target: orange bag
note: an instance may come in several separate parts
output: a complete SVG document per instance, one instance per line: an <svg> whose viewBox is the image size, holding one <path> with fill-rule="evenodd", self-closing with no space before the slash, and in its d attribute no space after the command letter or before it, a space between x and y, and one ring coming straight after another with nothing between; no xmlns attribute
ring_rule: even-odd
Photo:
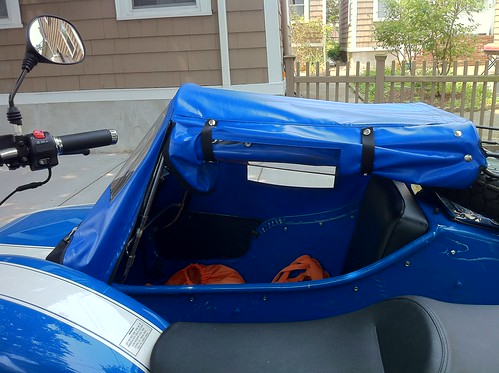
<svg viewBox="0 0 499 373"><path fill-rule="evenodd" d="M328 273L323 269L318 261L308 255L303 255L296 259L293 263L286 267L281 270L274 278L272 282L277 283L296 282L318 280L330 277ZM296 271L300 271L297 275L292 273ZM293 274L295 277L289 277Z"/></svg>
<svg viewBox="0 0 499 373"><path fill-rule="evenodd" d="M241 275L235 270L224 265L211 265L191 264L180 270L170 277L170 278L164 285L184 285L207 284L243 284L245 282Z"/></svg>

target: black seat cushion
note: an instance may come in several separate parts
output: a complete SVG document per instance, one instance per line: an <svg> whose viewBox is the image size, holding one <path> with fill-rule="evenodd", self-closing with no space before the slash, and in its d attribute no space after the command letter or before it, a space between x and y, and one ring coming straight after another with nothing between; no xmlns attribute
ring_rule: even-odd
<svg viewBox="0 0 499 373"><path fill-rule="evenodd" d="M219 323L173 323L162 335L153 350L151 360L152 372L396 372L468 372L493 371L499 367L499 356L496 352L499 341L499 306L478 306L449 304L421 297L400 297L385 301L353 313L325 319L301 322L241 324Z"/></svg>
<svg viewBox="0 0 499 373"><path fill-rule="evenodd" d="M356 223L343 268L342 273L348 273L373 263L408 244L425 233L429 227L425 216L416 202L414 197L405 184L378 177L373 177L369 184L363 201L361 205L358 218Z"/></svg>

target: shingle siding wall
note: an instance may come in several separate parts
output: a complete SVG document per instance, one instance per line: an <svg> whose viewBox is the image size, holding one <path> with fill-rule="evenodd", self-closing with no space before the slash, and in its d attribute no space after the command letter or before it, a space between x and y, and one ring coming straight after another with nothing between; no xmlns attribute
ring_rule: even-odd
<svg viewBox="0 0 499 373"><path fill-rule="evenodd" d="M218 25L217 2L212 0L213 15L209 16L186 17L117 21L114 0L20 0L22 19L25 26L32 17L41 14L54 14L72 21L81 33L87 49L87 58L83 64L63 67L47 65L34 70L22 86L22 91L43 91L86 90L108 88L142 88L175 87L189 81L204 85L218 85L222 84ZM263 83L268 81L267 70L263 0L229 0L227 4L231 73L232 84ZM8 93L20 71L21 60L24 53L24 29L0 30L0 93Z"/></svg>

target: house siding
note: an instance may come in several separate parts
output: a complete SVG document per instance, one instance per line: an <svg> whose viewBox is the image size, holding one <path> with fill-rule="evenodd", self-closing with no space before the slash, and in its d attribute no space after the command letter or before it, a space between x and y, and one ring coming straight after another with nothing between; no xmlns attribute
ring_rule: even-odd
<svg viewBox="0 0 499 373"><path fill-rule="evenodd" d="M212 1L212 16L204 16L116 21L115 0L20 0L22 20L25 25L35 16L41 14L54 14L72 21L81 33L87 49L87 57L84 63L79 65L60 67L49 65L34 70L21 88L21 92L67 91L106 89L124 89L177 87L186 82L195 82L202 85L222 85L222 79L217 7L216 0ZM230 0L227 4L227 17L229 33L229 50L232 84L268 83L263 5L263 0L250 1ZM25 44L24 29L0 30L0 93L8 93L19 73Z"/></svg>
<svg viewBox="0 0 499 373"><path fill-rule="evenodd" d="M229 47L229 54L231 69L231 84L244 84L249 81L252 83L264 83L268 81L266 42L264 12L264 8L263 0L251 1L235 0L227 1L227 15Z"/></svg>
<svg viewBox="0 0 499 373"><path fill-rule="evenodd" d="M310 8L310 19L316 18L321 20L324 19L324 4L325 0L310 0L310 4L309 2Z"/></svg>
<svg viewBox="0 0 499 373"><path fill-rule="evenodd" d="M373 0L358 0L357 17L357 33L356 48L363 48L374 47L375 43L373 40L372 30L373 20Z"/></svg>
<svg viewBox="0 0 499 373"><path fill-rule="evenodd" d="M340 49L343 61L347 60L346 59L346 52L348 48L348 44L350 29L349 21L348 16L348 8L350 4L349 0L340 0L339 3L339 39Z"/></svg>

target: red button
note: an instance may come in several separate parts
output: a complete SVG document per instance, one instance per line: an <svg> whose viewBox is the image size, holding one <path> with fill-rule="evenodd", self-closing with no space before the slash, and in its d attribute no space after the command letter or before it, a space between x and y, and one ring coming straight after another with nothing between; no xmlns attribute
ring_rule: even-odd
<svg viewBox="0 0 499 373"><path fill-rule="evenodd" d="M37 130L33 131L33 136L37 139L45 139L45 135L43 131L41 130Z"/></svg>

